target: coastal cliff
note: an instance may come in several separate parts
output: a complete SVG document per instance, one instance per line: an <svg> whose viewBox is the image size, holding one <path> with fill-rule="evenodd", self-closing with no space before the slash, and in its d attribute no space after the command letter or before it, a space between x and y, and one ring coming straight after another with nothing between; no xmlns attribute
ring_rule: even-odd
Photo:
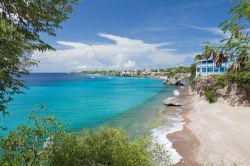
<svg viewBox="0 0 250 166"><path fill-rule="evenodd" d="M231 80L223 81L223 76L219 76L211 75L212 76L202 77L198 77L193 80L192 84L192 88L193 92L198 94L203 97L213 97L217 99L222 99L229 103L230 105L235 106L250 106L250 86L248 85L240 85Z"/></svg>

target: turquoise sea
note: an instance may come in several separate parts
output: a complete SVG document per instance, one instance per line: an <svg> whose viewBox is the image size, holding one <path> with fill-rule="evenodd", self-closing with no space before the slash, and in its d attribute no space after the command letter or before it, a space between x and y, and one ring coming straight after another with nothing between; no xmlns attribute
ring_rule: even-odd
<svg viewBox="0 0 250 166"><path fill-rule="evenodd" d="M163 85L161 80L148 78L117 77L94 75L85 75L58 73L35 73L25 78L25 79L29 89L25 89L25 94L20 95L16 95L14 101L8 104L8 111L10 114L4 117L1 116L0 126L8 126L8 129L14 129L19 125L26 123L29 112L36 109L38 105L43 105L48 109L43 113L56 113L56 115L62 119L62 123L66 125L67 129L73 131L79 131L85 128L92 129L97 128L102 126L121 127L125 128L129 135L134 136L140 136L148 133L150 130L158 125L161 115L160 113L165 107L161 105L162 100L167 97L172 95L174 88L170 86Z"/></svg>

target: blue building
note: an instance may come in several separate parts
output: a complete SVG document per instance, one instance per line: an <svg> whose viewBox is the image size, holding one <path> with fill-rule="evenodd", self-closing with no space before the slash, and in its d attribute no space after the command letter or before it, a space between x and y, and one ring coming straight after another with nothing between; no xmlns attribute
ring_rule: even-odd
<svg viewBox="0 0 250 166"><path fill-rule="evenodd" d="M196 61L196 77L199 76L205 76L213 74L222 74L226 72L227 72L228 68L232 63L229 58L228 58L226 62L221 65L220 67L216 67L216 65L213 60L210 59L206 60L202 60Z"/></svg>

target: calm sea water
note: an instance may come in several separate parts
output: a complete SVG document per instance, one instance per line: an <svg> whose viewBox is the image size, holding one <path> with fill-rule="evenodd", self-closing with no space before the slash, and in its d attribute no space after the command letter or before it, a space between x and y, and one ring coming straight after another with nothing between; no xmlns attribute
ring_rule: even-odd
<svg viewBox="0 0 250 166"><path fill-rule="evenodd" d="M56 113L62 120L62 122L66 124L68 129L72 131L79 131L85 128L93 129L101 126L124 127L131 136L143 135L158 124L161 116L160 112L164 109L160 102L165 98L172 95L173 87L167 87L163 85L161 80L145 78L112 77L108 76L88 75L64 74L46 74L39 73L41 74L32 74L25 79L29 88L26 90L24 95L19 95L15 96L15 100L8 105L8 111L11 113L5 117L1 116L0 126L8 126L8 129L15 129L17 125L25 124L29 113L37 108L36 105L43 105L48 108L44 113Z"/></svg>

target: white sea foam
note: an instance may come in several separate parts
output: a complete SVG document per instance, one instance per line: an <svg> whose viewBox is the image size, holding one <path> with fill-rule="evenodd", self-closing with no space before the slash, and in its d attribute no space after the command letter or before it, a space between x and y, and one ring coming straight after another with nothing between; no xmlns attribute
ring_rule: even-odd
<svg viewBox="0 0 250 166"><path fill-rule="evenodd" d="M94 79L96 78L92 76L92 77L89 78Z"/></svg>
<svg viewBox="0 0 250 166"><path fill-rule="evenodd" d="M173 93L175 96L179 96L180 94L178 90L174 90Z"/></svg>
<svg viewBox="0 0 250 166"><path fill-rule="evenodd" d="M170 159L173 165L179 162L182 158L178 153L172 146L172 142L169 141L167 137L167 134L174 133L174 132L181 131L183 128L184 123L183 120L184 120L182 116L178 114L176 114L176 117L174 117L168 118L169 123L170 121L169 125L162 126L158 128L153 129L152 132L153 141L161 145L168 151L170 155Z"/></svg>

